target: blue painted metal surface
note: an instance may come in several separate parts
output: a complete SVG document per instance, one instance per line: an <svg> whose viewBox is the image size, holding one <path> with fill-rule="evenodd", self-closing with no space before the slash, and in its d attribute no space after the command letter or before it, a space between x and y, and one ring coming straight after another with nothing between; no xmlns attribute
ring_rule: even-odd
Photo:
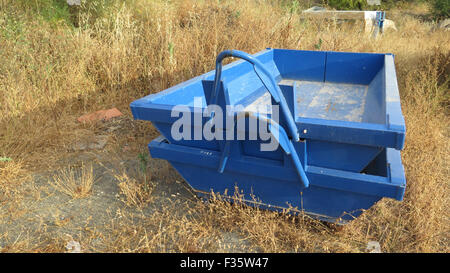
<svg viewBox="0 0 450 273"><path fill-rule="evenodd" d="M393 55L386 54L330 52L268 49L251 56L239 51L226 51L218 56L215 70L160 92L145 97L130 103L134 118L151 121L163 136L151 142L149 147L152 157L167 159L199 194L207 194L211 191L232 194L235 187L242 191L249 204L256 204L274 209L292 207L324 220L343 223L353 219L384 196L402 200L406 183L399 150L403 149L405 133L405 124L401 109ZM179 118L170 114L175 105L185 105L185 114L190 116L191 120L198 119L202 127L211 120L211 116L201 116L208 104L217 104L222 107L229 105L244 105L244 110L236 115L235 123L241 117L247 124L251 118L266 120L270 128L281 128L277 140L281 145L274 151L261 151L260 144L267 142L259 138L253 140L223 140L187 139L174 139L171 134L171 126ZM273 121L270 108L264 115L253 110L260 105L280 105L282 114L278 123ZM231 55L244 59L227 65L222 68L222 59ZM259 129L246 126L246 136ZM221 131L224 139L227 129L225 124ZM201 101L200 107L193 102L195 97Z"/></svg>
<svg viewBox="0 0 450 273"><path fill-rule="evenodd" d="M222 60L227 57L235 57L243 59L253 64L255 73L259 78L275 102L279 104L286 121L290 133L290 137L294 139L295 141L299 141L298 129L297 128L284 96L281 95L281 91L276 81L272 75L264 66L260 61L248 54L244 52L236 50L227 50L220 53L216 61L216 72L214 82L214 89L212 97L212 103L217 105L218 101L219 91L219 83L221 82L222 64Z"/></svg>
<svg viewBox="0 0 450 273"><path fill-rule="evenodd" d="M198 192L206 195L211 192L227 193L232 196L236 186L248 204L255 204L272 209L293 208L292 212L303 211L322 220L344 223L358 217L361 213L383 197L388 197L402 200L405 188L405 179L399 151L389 148L379 157L382 163L365 173L351 172L313 166L307 166L306 171L310 184L308 188L304 188L299 182L294 168L286 160L280 164L272 160L243 156L230 158L224 173L218 173L216 167L220 160L221 152L167 143L166 138L160 137L150 143L149 147L152 157L167 159L190 185Z"/></svg>

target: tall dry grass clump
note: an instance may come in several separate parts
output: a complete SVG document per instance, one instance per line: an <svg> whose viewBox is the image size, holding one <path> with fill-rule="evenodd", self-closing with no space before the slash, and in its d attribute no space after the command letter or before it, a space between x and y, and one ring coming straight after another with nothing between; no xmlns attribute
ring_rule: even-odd
<svg viewBox="0 0 450 273"><path fill-rule="evenodd" d="M7 162L0 162L0 205L8 204L9 199L10 200L19 194L18 187L25 181L29 180L30 176L24 167L23 161L18 160Z"/></svg>
<svg viewBox="0 0 450 273"><path fill-rule="evenodd" d="M123 201L127 206L134 207L142 208L149 203L151 199L152 187L146 182L140 183L135 179L129 177L126 173L115 175L115 177L119 182L118 187L119 185L120 192L124 197Z"/></svg>
<svg viewBox="0 0 450 273"><path fill-rule="evenodd" d="M298 16L299 7L272 1L198 1L184 0L168 2L156 0L111 1L97 0L95 8L84 2L83 6L75 10L65 10L62 17L50 16L29 2L43 2L3 0L0 6L0 68L0 154L23 162L24 168L30 169L44 158L54 162L74 136L70 131L83 126L75 123L75 118L84 113L115 106L129 115L128 106L130 102L145 95L156 92L213 69L215 57L223 49L237 49L254 53L267 47L296 49L394 53L403 111L407 126L406 145L402 153L407 179L407 187L404 201L400 202L384 199L343 230L335 233L316 221L295 219L241 206L233 207L223 203L197 209L201 216L178 218L179 222L163 220L167 212L160 212L158 225L150 219L135 232L125 227L125 221L113 224L124 229L111 229L117 244L109 245L111 251L168 251L168 241L178 238L172 232L193 232L190 238L198 244L195 248L184 241L178 251L205 251L211 249L202 238L215 227L240 234L249 239L258 251L318 251L333 252L364 251L367 240L378 240L386 252L449 251L449 146L449 72L450 38L447 32L434 29L432 24L404 14L402 10L388 11L388 17L396 22L399 32L387 32L379 40L366 37L362 24L340 24L334 21L303 21ZM148 235L148 228L157 226L160 235ZM150 129L139 129L147 133Z"/></svg>
<svg viewBox="0 0 450 273"><path fill-rule="evenodd" d="M93 185L95 181L95 178L92 165L86 166L83 164L81 168L73 167L66 168L62 170L58 173L53 176L53 180L51 184L55 189L74 198L83 198L88 196L91 194Z"/></svg>

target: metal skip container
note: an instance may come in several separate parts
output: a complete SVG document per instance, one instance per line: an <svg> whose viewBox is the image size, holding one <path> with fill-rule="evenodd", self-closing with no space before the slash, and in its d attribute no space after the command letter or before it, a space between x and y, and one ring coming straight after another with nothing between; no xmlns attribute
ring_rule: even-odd
<svg viewBox="0 0 450 273"><path fill-rule="evenodd" d="M402 200L406 183L400 152L404 145L405 133L405 124L401 108L393 55L389 54L335 52L276 49L268 49L252 55L236 50L225 50L217 56L215 70L162 91L134 101L130 106L135 119L151 121L162 135L151 142L149 148L152 157L167 160L200 196L206 196L213 192L231 196L238 190L244 201L251 205L277 210L288 208L291 213L302 212L321 220L343 224L356 218L365 210L384 197ZM242 59L223 66L221 62L229 56Z"/></svg>

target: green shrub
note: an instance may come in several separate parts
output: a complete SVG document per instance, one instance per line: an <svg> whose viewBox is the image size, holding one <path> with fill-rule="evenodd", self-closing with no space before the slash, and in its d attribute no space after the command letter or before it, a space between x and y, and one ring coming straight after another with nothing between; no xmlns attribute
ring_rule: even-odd
<svg viewBox="0 0 450 273"><path fill-rule="evenodd" d="M110 8L115 4L120 5L121 1L109 0L81 0L81 6L69 6L66 0L16 0L15 5L22 8L23 10L31 12L32 14L40 17L46 21L56 24L64 23L69 26L79 27L79 16L83 17L85 20L84 24L94 24L96 20L105 16Z"/></svg>
<svg viewBox="0 0 450 273"><path fill-rule="evenodd" d="M24 10L32 12L35 15L42 17L43 19L52 23L59 23L63 22L71 24L71 15L69 11L69 7L65 0L37 0L33 1L25 0L17 0L16 4L24 9Z"/></svg>
<svg viewBox="0 0 450 273"><path fill-rule="evenodd" d="M69 7L65 1L57 0L40 0L42 1L34 1L34 5L38 5L38 2L42 5L36 7L40 10L39 11L40 15L46 20L53 23L57 23L63 21L67 23L70 23L70 18L71 16L69 11Z"/></svg>
<svg viewBox="0 0 450 273"><path fill-rule="evenodd" d="M435 19L445 19L450 17L450 0L431 0L431 11Z"/></svg>

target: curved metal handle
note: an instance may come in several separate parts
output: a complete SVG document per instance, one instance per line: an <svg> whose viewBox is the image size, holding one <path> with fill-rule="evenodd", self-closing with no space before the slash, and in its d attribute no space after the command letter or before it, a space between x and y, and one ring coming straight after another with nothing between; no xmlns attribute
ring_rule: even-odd
<svg viewBox="0 0 450 273"><path fill-rule="evenodd" d="M309 187L309 180L305 172L291 139L289 139L287 135L285 130L277 123L273 120L265 116L263 116L250 112L242 112L237 115L235 120L234 125L235 126L238 120L246 117L264 120L268 125L269 131L272 135L277 141L285 153L290 156L296 170L298 176L304 188ZM224 147L220 161L218 170L221 174L223 172L227 163L230 153L231 141L227 140Z"/></svg>
<svg viewBox="0 0 450 273"><path fill-rule="evenodd" d="M305 188L309 187L309 180L307 177L303 167L291 139L289 139L284 129L277 123L273 120L265 116L263 116L253 113L243 113L248 115L251 117L258 119L263 119L267 123L269 127L269 131L272 135L277 141L286 154L290 156L297 172L299 178ZM242 115L238 115L237 118L238 119L242 117Z"/></svg>
<svg viewBox="0 0 450 273"><path fill-rule="evenodd" d="M225 50L218 55L216 59L216 70L214 82L214 88L213 93L211 97L211 104L217 104L220 83L221 79L222 69L222 62L224 58L231 57L235 57L240 58L249 62L253 65L255 72L271 95L275 101L280 104L281 110L287 122L288 130L290 134L290 137L294 139L295 141L299 141L299 135L297 127L288 106L286 101L279 87L274 78L261 62L252 56L244 52L236 50ZM215 116L213 111L211 114L211 119ZM268 78L264 78L262 74L261 76L261 71L266 77Z"/></svg>

